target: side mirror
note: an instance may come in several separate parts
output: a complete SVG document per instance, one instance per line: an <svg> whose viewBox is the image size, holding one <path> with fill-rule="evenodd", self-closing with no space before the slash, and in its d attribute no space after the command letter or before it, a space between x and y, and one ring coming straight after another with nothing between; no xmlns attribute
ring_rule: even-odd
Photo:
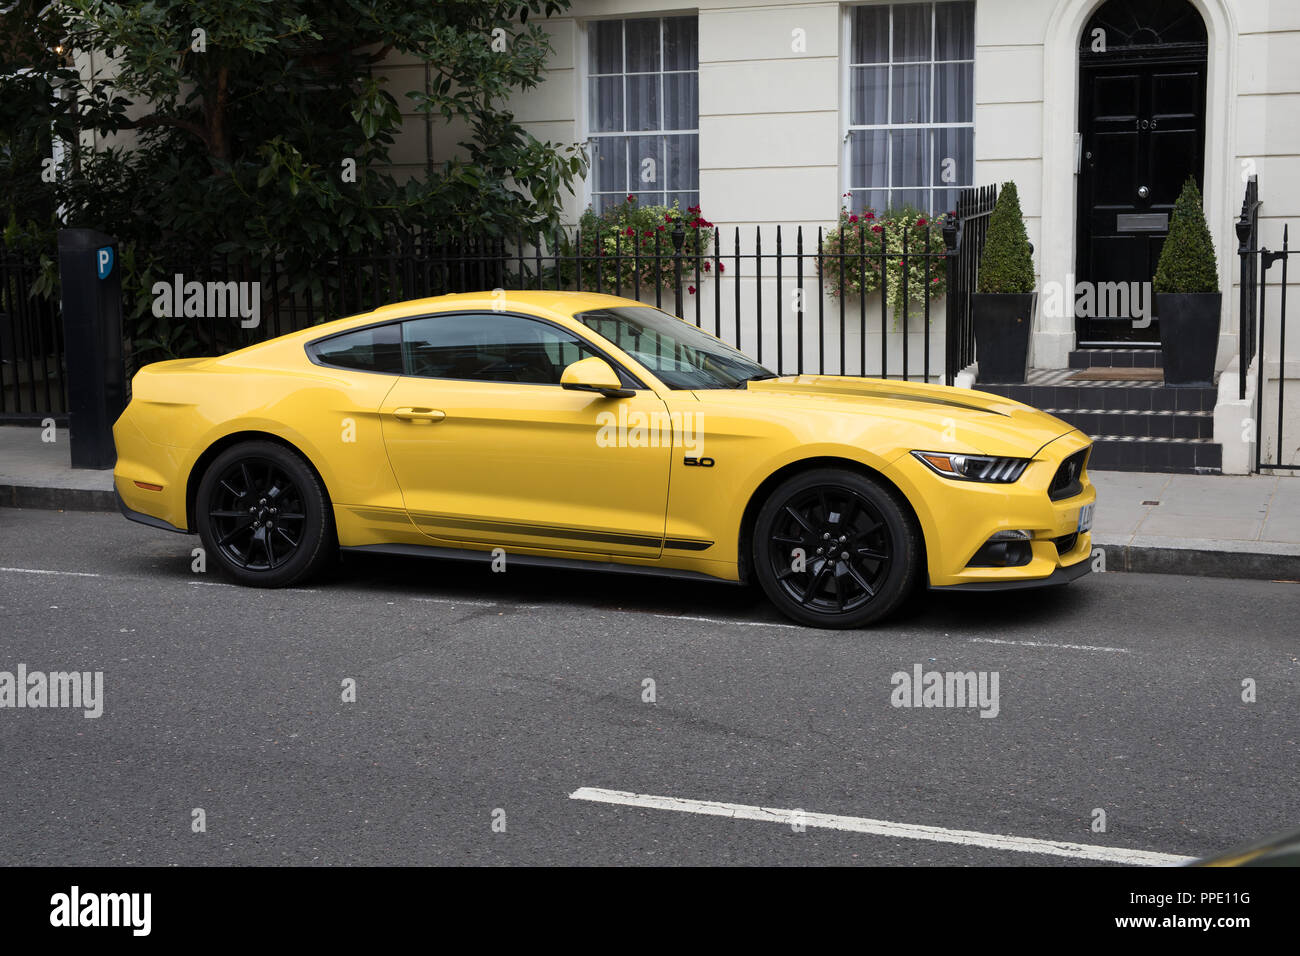
<svg viewBox="0 0 1300 956"><path fill-rule="evenodd" d="M631 390L624 388L615 370L603 359L593 356L571 364L564 369L561 379L561 384L564 389L596 392L608 398L621 398L632 397L635 393Z"/></svg>

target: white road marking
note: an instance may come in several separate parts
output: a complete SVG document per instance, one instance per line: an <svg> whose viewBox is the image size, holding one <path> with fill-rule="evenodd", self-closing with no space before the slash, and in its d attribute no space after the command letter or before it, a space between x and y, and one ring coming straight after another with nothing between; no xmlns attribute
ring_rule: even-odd
<svg viewBox="0 0 1300 956"><path fill-rule="evenodd" d="M0 567L0 572L38 574L76 576L97 578L102 575L95 573L54 570Z"/></svg>
<svg viewBox="0 0 1300 956"><path fill-rule="evenodd" d="M724 817L789 825L797 821L808 827L818 827L894 838L926 840L996 850L1013 851L1134 865L1173 866L1193 862L1196 858L1116 847L1107 847L892 822L882 820L717 802L648 795L583 786L571 794L569 799Z"/></svg>
<svg viewBox="0 0 1300 956"><path fill-rule="evenodd" d="M227 582L202 581L195 580L187 582L190 586L211 586L227 588L241 588L241 585ZM292 588L273 589L281 593L306 593L313 594L318 592L314 589Z"/></svg>
<svg viewBox="0 0 1300 956"><path fill-rule="evenodd" d="M768 622L727 619L718 619L694 616L665 614L652 614L657 618L721 624L748 626L760 626L799 629L797 625ZM626 612L630 613L641 613L639 612Z"/></svg>
<svg viewBox="0 0 1300 956"><path fill-rule="evenodd" d="M1020 641L980 638L971 638L969 642L1045 648L1090 651L1128 653L1133 653L1130 649L1115 647L1052 643L1029 641Z"/></svg>
<svg viewBox="0 0 1300 956"><path fill-rule="evenodd" d="M416 597L412 599L419 602L459 605L469 605L487 607L494 607L498 606L497 602L480 601L461 599L440 598L426 597Z"/></svg>

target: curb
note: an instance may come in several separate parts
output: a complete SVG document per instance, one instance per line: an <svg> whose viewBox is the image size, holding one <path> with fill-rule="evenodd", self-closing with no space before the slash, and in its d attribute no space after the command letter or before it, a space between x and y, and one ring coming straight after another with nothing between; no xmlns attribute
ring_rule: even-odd
<svg viewBox="0 0 1300 956"><path fill-rule="evenodd" d="M1281 551L1212 550L1188 548L1143 546L1093 540L1093 547L1105 551L1107 572L1145 573L1269 580L1300 581L1300 554Z"/></svg>
<svg viewBox="0 0 1300 956"><path fill-rule="evenodd" d="M0 507L90 512L119 512L115 491L0 484Z"/></svg>

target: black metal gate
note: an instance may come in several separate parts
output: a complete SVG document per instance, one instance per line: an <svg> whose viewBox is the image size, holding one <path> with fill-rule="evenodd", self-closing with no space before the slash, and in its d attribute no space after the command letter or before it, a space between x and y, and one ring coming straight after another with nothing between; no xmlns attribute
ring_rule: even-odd
<svg viewBox="0 0 1300 956"><path fill-rule="evenodd" d="M1284 224L1281 249L1276 251L1258 247L1258 214L1262 203L1259 198L1257 177L1252 175L1248 180L1241 214L1236 225L1240 263L1239 368L1239 396L1246 399L1248 368L1253 359L1256 364L1256 383L1254 412L1255 440L1255 472L1265 469L1300 470L1300 463L1282 462L1285 432L1287 311L1287 293L1289 246L1289 227ZM1276 388L1271 391L1276 397L1275 415L1267 416L1268 369L1273 352L1268 338L1269 324L1267 302L1269 269L1280 261L1278 300L1276 358L1278 369ZM1265 455L1265 439L1272 439L1272 455Z"/></svg>
<svg viewBox="0 0 1300 956"><path fill-rule="evenodd" d="M945 244L950 250L948 261L948 287L946 307L946 352L945 384L953 386L956 374L975 361L975 348L970 296L975 289L979 263L983 251L989 218L997 201L998 186L990 185L960 191L954 216L949 216L944 228Z"/></svg>

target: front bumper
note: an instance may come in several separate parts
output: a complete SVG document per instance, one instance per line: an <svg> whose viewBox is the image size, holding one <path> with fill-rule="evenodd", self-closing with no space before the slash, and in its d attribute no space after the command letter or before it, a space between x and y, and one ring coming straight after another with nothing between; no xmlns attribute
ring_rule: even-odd
<svg viewBox="0 0 1300 956"><path fill-rule="evenodd" d="M1092 562L1087 557L1073 565L1057 567L1047 578L1029 579L1016 579L997 581L985 581L939 586L931 586L930 590L951 591L1012 591L1054 586L1066 584L1092 572Z"/></svg>
<svg viewBox="0 0 1300 956"><path fill-rule="evenodd" d="M1061 584L1082 576L1091 569L1091 532L1077 533L1081 509L1096 502L1096 493L1084 467L1075 493L1054 502L1047 493L1053 477L1064 460L1090 447L1091 441L1077 430L1066 433L1040 449L1017 482L1003 484L955 480L938 475L909 454L892 463L890 476L914 505L924 533L930 587L966 590L1000 590ZM977 555L996 533L1006 531L1029 532L1027 562L1012 566L979 566Z"/></svg>

